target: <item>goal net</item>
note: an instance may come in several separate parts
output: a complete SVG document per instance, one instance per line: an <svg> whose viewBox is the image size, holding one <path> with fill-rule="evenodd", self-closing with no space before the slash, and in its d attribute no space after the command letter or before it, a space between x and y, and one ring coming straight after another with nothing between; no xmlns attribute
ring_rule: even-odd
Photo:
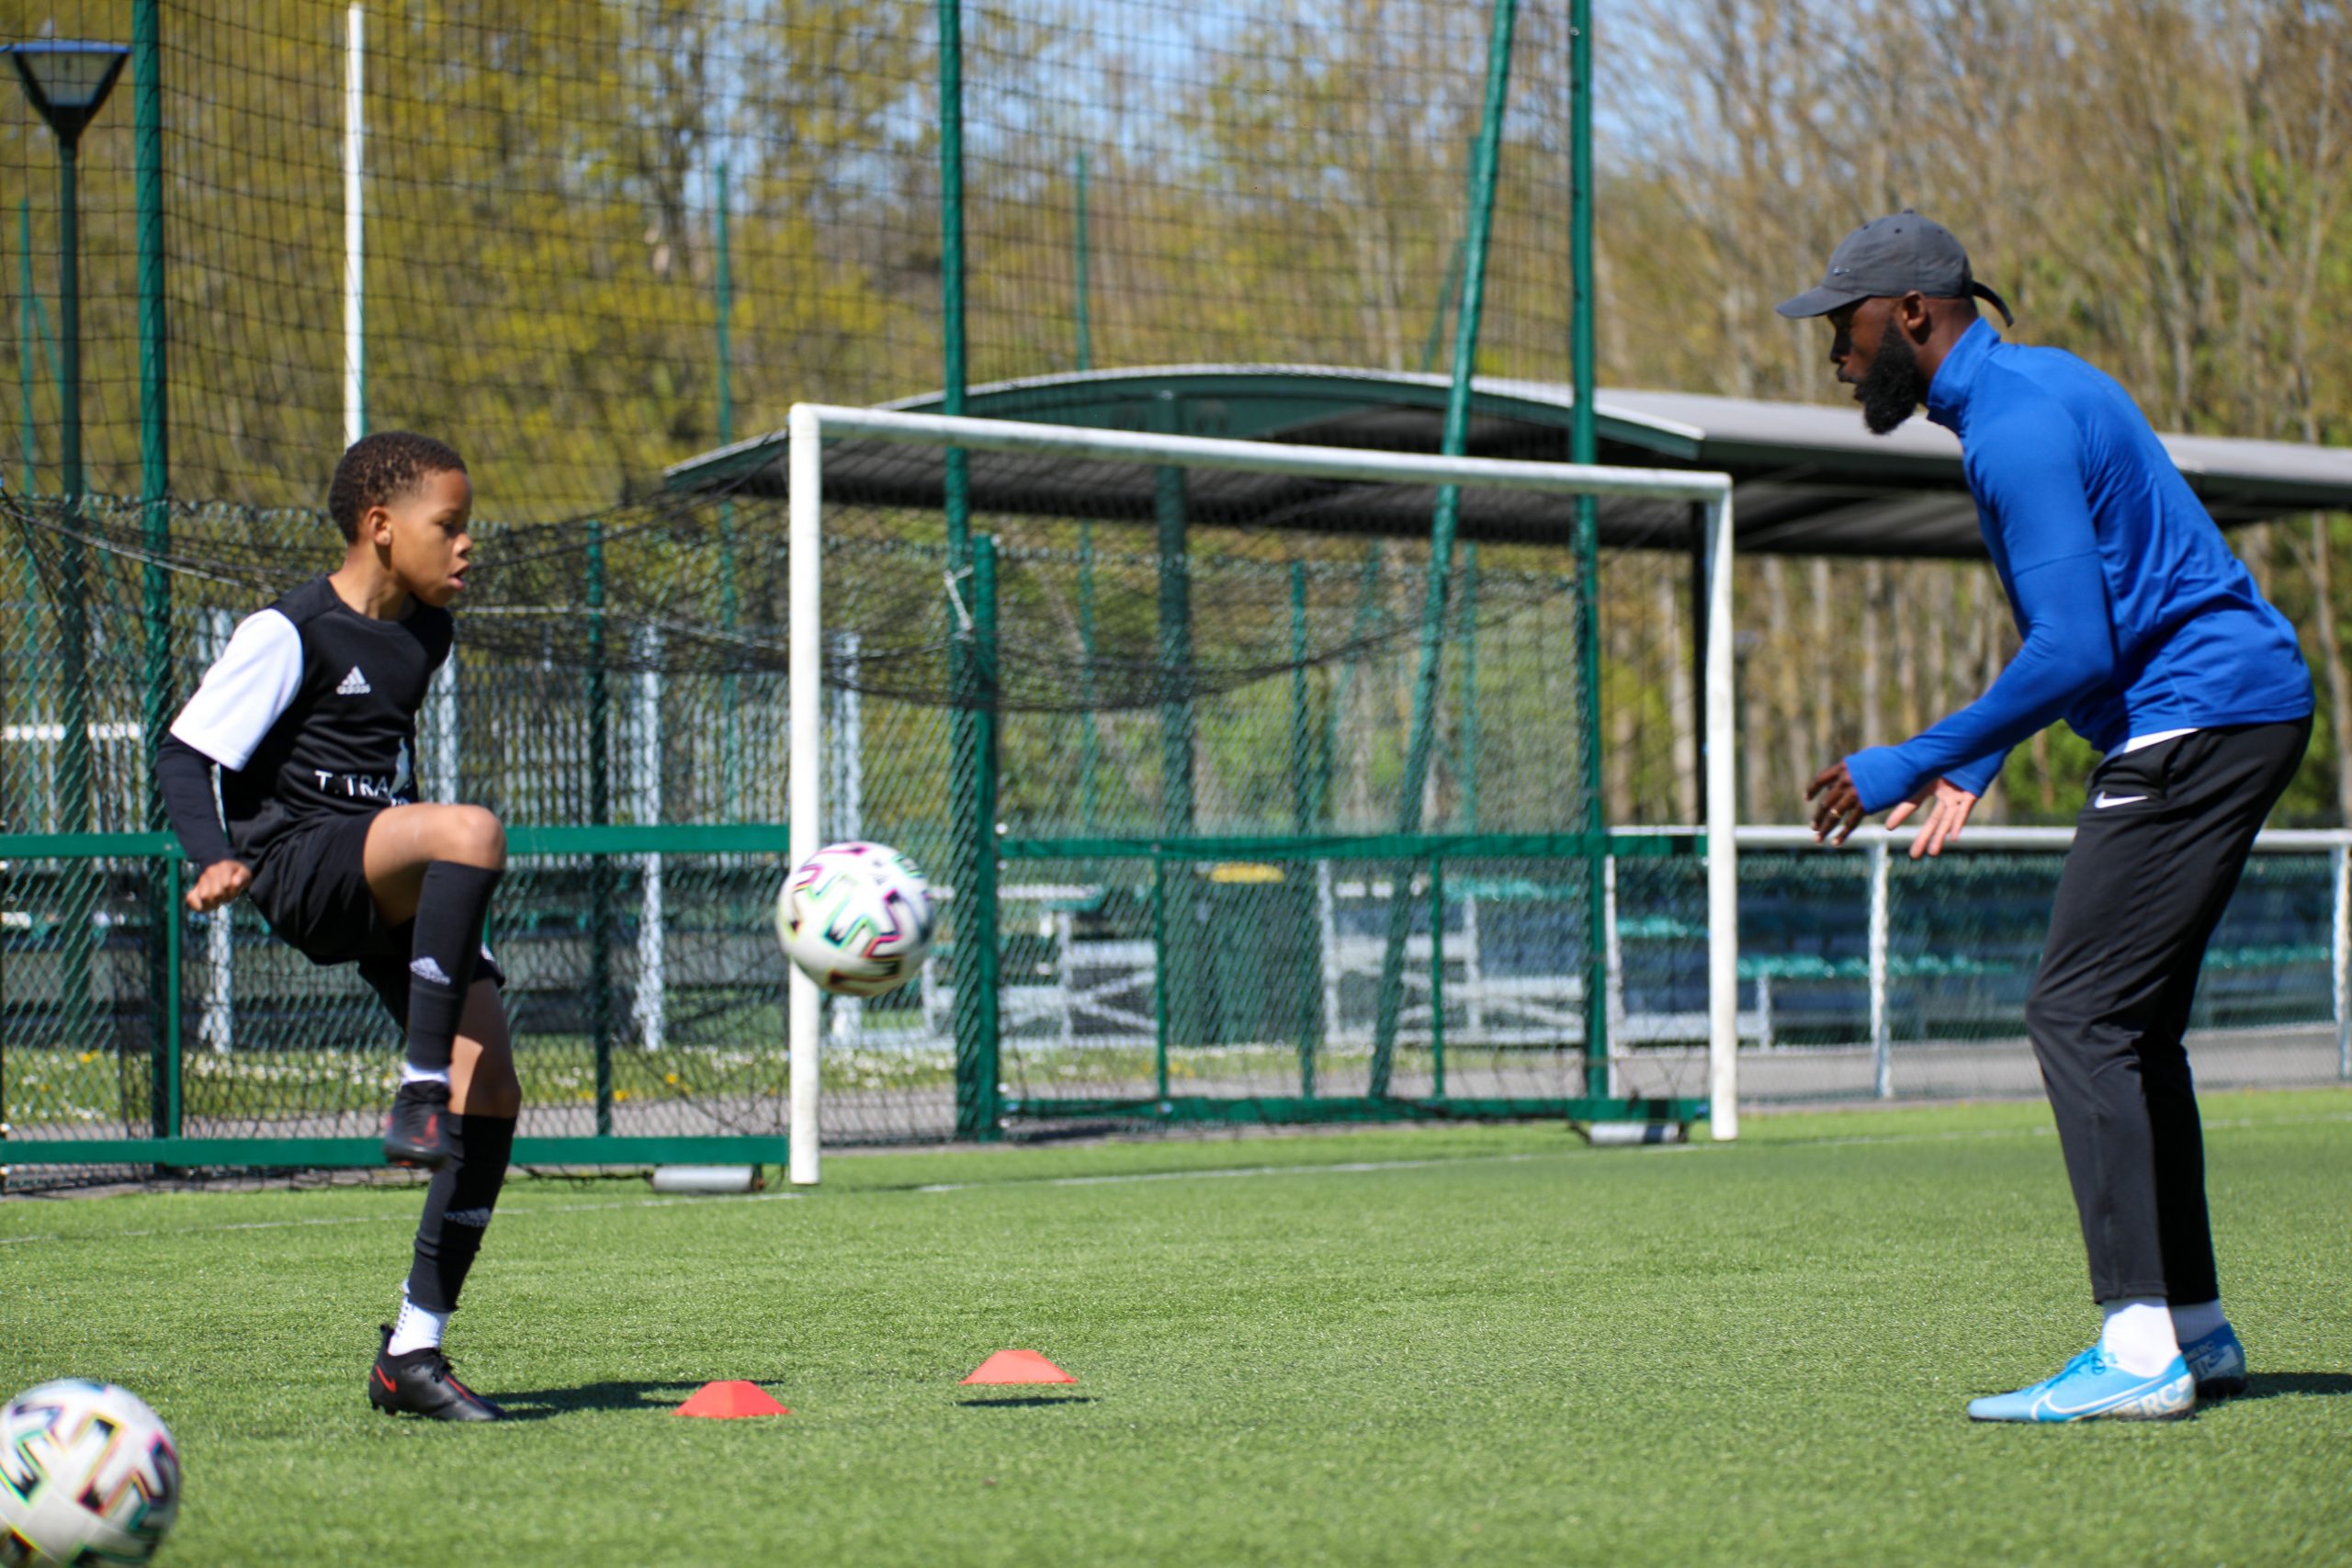
<svg viewBox="0 0 2352 1568"><path fill-rule="evenodd" d="M785 444L751 444L696 465L693 480L789 498L790 828L795 860L835 838L881 839L916 856L944 894L942 935L920 982L878 1001L828 998L796 976L789 1010L795 1179L815 1179L820 1095L849 1093L832 1061L953 1087L955 1132L975 1137L1036 1122L1325 1121L1549 1114L1735 1125L1729 490L1719 476L1253 443L799 405ZM1702 800L1701 819L1646 829L1611 822L1605 803L1611 705L1634 714L1621 772L1672 709L1706 713L1705 778L1645 778L1665 799ZM1631 562L1696 530L1706 547L1698 668L1687 657L1637 660L1603 622L1655 599ZM1579 536L1579 498L1606 498L1608 524Z"/></svg>
<svg viewBox="0 0 2352 1568"><path fill-rule="evenodd" d="M519 1158L559 1163L778 1158L791 1149L1094 1125L1539 1115L1730 1123L1731 956L1729 814L1729 556L1718 547L1693 584L1693 546L1727 536L1723 482L1705 477L808 409L800 440L744 444L609 509L547 523L481 523L456 651L419 715L416 797L483 803L507 824L514 863L492 918L524 1093ZM368 1163L401 1043L361 983L287 950L246 905L199 917L178 907L186 873L152 796L153 742L243 615L334 562L338 536L319 513L0 495L0 567L13 611L0 637L0 906L9 958L0 1077L15 1163ZM862 836L908 850L945 892L942 939L918 980L874 1002L791 996L768 924L790 823L791 850ZM1579 497L1600 507L1580 548Z"/></svg>

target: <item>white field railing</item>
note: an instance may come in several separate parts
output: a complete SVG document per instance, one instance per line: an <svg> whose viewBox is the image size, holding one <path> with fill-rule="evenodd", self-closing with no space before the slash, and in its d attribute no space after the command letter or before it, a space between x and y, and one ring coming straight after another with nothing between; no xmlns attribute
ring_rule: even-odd
<svg viewBox="0 0 2352 1568"><path fill-rule="evenodd" d="M1727 475L1408 454L1125 432L802 403L791 408L787 425L790 747L788 794L791 857L796 865L822 846L824 747L822 558L823 441L844 436L918 446L1362 481L1512 490L1564 496L1623 496L1697 502L1705 508L1704 570L1707 591L1705 782L1709 927L1717 933L1736 931L1731 481ZM789 979L790 1178L797 1184L815 1183L820 1175L818 1111L821 1014L819 988L796 968ZM1709 942L1709 1078L1714 1137L1734 1138L1737 1130L1736 935Z"/></svg>
<svg viewBox="0 0 2352 1568"><path fill-rule="evenodd" d="M1864 900L1866 1014L1849 1039L1790 1047L1775 1040L1775 977L1767 954L1744 978L1754 997L1737 1014L1741 1048L1751 1053L1870 1054L1871 1094L1895 1096L1895 990L1904 979L1904 964L1894 956L1892 875L1917 834L1866 828L1842 851L1818 846L1807 828L1762 826L1736 829L1741 855L1788 855L1792 868L1820 857L1851 856L1867 869L1860 884L1839 882ZM1148 1050L1155 1037L1150 998L1158 954L1149 939L1084 939L1066 910L1053 917L1051 976L1008 982L1002 999L1005 1026L1027 1052L1108 1045ZM1445 996L1465 1017L1446 1032L1449 1043L1474 1047L1556 1046L1581 1034L1588 998L1580 968L1498 978L1482 973L1482 900L1467 894L1457 901L1463 922L1445 948L1464 972L1445 983ZM2260 836L2256 853L2324 860L2330 909L2325 924L2303 933L2328 965L2327 1012L2307 1021L2333 1031L2333 1077L2352 1082L2352 831L2282 829ZM1362 1048L1373 1040L1371 1017L1340 1005L1340 976L1377 975L1383 938L1344 934L1334 908L1347 899L1388 900L1393 886L1386 880L1334 881L1327 865L1319 875L1325 1042ZM1607 998L1612 1070L1707 1038L1706 1016L1627 1004L1617 877L1608 878ZM1947 852L1945 861L1964 863L1973 856L2027 853L2053 859L2072 845L2073 829L1979 826ZM894 1044L938 1050L951 1045L954 987L934 964L922 976L923 1031ZM1425 1043L1430 1034L1431 997L1415 971L1430 962L1430 938L1417 935L1408 950L1408 995L1398 1038ZM1007 884L999 892L1007 903L1034 904L1097 895L1096 886ZM2048 913L2046 898L2015 908L2026 924L2038 925ZM1931 891L1935 871L1923 871L1914 893ZM1684 829L1619 829L1642 833L1700 831ZM1938 951L1966 957L1965 944Z"/></svg>
<svg viewBox="0 0 2352 1568"><path fill-rule="evenodd" d="M1873 1062L1873 1093L1880 1098L1893 1097L1893 1033L1889 1003L1891 970L1891 874L1894 860L1907 857L1917 830L1868 827L1857 831L1842 848L1820 847L1811 829L1800 826L1742 826L1735 833L1739 848L1751 851L1812 850L1822 854L1860 854L1868 860L1868 948L1869 1042ZM2256 855L2328 855L2331 912L2327 945L2338 1077L2352 1080L2352 829L2271 829L2259 833L2253 847ZM1946 854L2017 852L2064 853L2075 840L2072 827L1969 827ZM1721 939L1711 914L1711 948ZM1769 1015L1769 1003L1759 1002L1758 1011Z"/></svg>

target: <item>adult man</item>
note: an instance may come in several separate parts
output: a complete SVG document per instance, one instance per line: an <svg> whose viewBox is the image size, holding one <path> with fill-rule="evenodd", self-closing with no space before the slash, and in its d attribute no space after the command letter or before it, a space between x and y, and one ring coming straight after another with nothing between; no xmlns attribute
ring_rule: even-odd
<svg viewBox="0 0 2352 1568"><path fill-rule="evenodd" d="M1833 362L1879 434L1899 426L1920 405L1959 437L1983 535L2024 640L2017 656L1979 699L1900 746L1868 748L1826 768L1809 787L1816 838L1841 844L1866 815L1885 809L1890 827L1926 808L1912 855L1935 854L1958 835L2011 747L2061 716L2106 756L2091 777L2025 1017L2053 1110L2104 1320L2098 1341L2046 1381L1969 1404L1974 1419L2030 1421L2177 1416L2245 1387L2245 1354L2221 1307L2205 1199L2200 1126L2182 1038L2206 944L2233 890L2256 833L2298 767L2310 734L2313 694L2292 626L2263 598L2127 393L2106 375L2064 351L2008 345L1977 313L1981 298L2012 319L1949 231L1908 210L1868 223L1838 244L1821 285L1778 306L1784 317L1830 319Z"/></svg>

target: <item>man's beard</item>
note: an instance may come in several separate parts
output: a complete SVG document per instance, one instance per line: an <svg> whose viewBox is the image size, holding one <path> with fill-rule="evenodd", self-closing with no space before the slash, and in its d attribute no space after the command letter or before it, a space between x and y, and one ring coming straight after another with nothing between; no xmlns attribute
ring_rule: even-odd
<svg viewBox="0 0 2352 1568"><path fill-rule="evenodd" d="M1930 384L1920 369L1914 346L1896 324L1890 322L1871 366L1855 389L1868 429L1875 434L1888 434L1905 423L1927 399Z"/></svg>

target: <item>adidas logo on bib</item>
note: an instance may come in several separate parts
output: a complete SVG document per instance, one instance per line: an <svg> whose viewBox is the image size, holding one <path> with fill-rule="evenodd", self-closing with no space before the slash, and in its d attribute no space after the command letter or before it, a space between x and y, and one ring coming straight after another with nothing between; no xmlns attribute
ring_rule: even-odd
<svg viewBox="0 0 2352 1568"><path fill-rule="evenodd" d="M366 694L371 693L372 689L362 671L355 665L335 690L338 694L345 695Z"/></svg>

